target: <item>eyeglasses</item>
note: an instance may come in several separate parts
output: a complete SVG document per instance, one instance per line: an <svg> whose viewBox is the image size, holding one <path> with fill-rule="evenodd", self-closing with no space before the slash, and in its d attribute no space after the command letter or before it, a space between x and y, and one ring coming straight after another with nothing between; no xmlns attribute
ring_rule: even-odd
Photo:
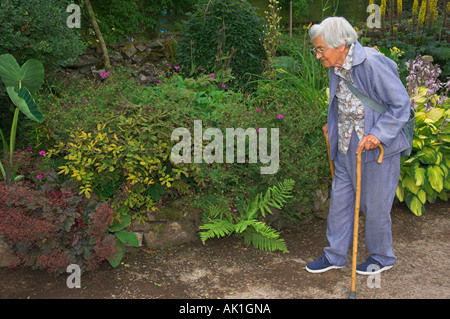
<svg viewBox="0 0 450 319"><path fill-rule="evenodd" d="M322 54L330 48L322 49L316 49L314 46L311 50L311 53L314 55L318 55L316 54L324 55Z"/></svg>

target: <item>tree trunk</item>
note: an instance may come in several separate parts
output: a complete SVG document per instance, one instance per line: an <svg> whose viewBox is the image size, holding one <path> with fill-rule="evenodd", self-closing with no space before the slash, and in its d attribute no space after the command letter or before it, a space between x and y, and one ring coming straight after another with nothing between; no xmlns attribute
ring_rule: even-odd
<svg viewBox="0 0 450 319"><path fill-rule="evenodd" d="M111 68L110 60L109 57L105 42L95 17L95 14L93 10L91 5L90 0L84 0L85 4L89 14L91 21L91 23L94 29L96 35L99 40L102 52L103 52L104 62L106 71L109 71Z"/></svg>

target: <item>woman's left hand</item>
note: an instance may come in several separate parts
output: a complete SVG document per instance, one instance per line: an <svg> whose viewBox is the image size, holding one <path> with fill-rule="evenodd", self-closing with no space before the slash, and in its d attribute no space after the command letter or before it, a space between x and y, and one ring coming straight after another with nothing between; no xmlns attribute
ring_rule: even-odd
<svg viewBox="0 0 450 319"><path fill-rule="evenodd" d="M373 135L372 134L368 134L370 135L365 136L360 142L356 151L356 154L359 154L363 149L368 150L374 149L378 147L380 144L381 143L379 139Z"/></svg>

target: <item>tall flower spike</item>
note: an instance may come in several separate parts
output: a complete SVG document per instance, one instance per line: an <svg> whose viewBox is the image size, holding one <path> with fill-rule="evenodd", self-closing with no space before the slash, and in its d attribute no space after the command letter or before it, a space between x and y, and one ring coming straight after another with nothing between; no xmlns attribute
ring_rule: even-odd
<svg viewBox="0 0 450 319"><path fill-rule="evenodd" d="M418 21L418 25L421 26L424 24L426 11L427 7L427 0L422 0L422 2L419 13Z"/></svg>
<svg viewBox="0 0 450 319"><path fill-rule="evenodd" d="M385 16L386 14L386 0L381 0L381 4L380 9L381 16Z"/></svg>
<svg viewBox="0 0 450 319"><path fill-rule="evenodd" d="M412 16L415 17L417 15L418 11L418 0L414 0L412 12Z"/></svg>

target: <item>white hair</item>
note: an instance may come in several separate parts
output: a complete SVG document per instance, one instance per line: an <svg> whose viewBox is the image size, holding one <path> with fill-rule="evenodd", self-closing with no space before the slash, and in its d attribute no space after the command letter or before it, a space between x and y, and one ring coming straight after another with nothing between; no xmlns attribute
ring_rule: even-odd
<svg viewBox="0 0 450 319"><path fill-rule="evenodd" d="M347 47L356 42L358 38L357 32L345 18L341 17L330 17L323 20L320 24L316 24L312 26L309 30L309 35L312 42L316 37L322 36L322 39L328 47L336 49L343 44Z"/></svg>

